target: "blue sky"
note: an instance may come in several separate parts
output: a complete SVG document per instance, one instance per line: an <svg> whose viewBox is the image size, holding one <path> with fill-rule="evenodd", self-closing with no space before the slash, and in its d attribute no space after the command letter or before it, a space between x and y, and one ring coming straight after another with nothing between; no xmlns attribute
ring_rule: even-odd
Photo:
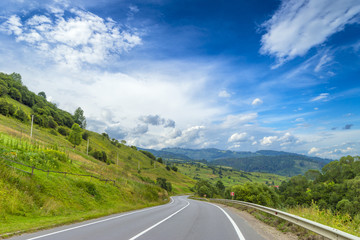
<svg viewBox="0 0 360 240"><path fill-rule="evenodd" d="M267 0L245 1L220 1L202 0L182 1L166 0L130 1L126 0L78 1L59 0L43 1L6 0L0 2L0 71L7 73L18 72L23 76L23 82L34 92L45 91L49 100L71 113L79 106L85 111L89 130L108 133L112 137L126 140L129 144L147 148L179 147L194 148L207 148L212 147L241 151L255 151L263 149L279 150L335 159L345 155L359 155L360 137L360 2L356 0L298 0L276 1Z"/></svg>

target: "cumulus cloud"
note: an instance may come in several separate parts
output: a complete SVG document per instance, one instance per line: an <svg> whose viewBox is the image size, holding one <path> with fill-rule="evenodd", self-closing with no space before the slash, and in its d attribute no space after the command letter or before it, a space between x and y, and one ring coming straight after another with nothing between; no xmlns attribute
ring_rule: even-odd
<svg viewBox="0 0 360 240"><path fill-rule="evenodd" d="M218 96L222 98L227 98L231 97L231 94L226 91L227 90L223 90L219 92Z"/></svg>
<svg viewBox="0 0 360 240"><path fill-rule="evenodd" d="M133 130L133 134L137 135L141 135L147 133L149 129L148 130L148 125L137 125Z"/></svg>
<svg viewBox="0 0 360 240"><path fill-rule="evenodd" d="M296 137L291 134L292 133L287 132L282 136L268 136L264 137L260 140L260 144L263 146L270 146L276 144L278 144L283 147L287 145L299 143L301 141Z"/></svg>
<svg viewBox="0 0 360 240"><path fill-rule="evenodd" d="M260 99L258 98L257 98L253 100L252 103L253 106L260 105L264 102Z"/></svg>
<svg viewBox="0 0 360 240"><path fill-rule="evenodd" d="M18 15L13 15L1 25L0 29L10 35L14 35L17 41L25 42L53 60L59 64L74 68L78 68L83 64L101 64L113 54L120 54L128 51L141 43L141 39L139 35L129 28L123 29L116 22L111 19L104 19L90 12L77 9L71 9L67 12L56 12L48 13L51 17L43 15L34 15L23 22Z"/></svg>
<svg viewBox="0 0 360 240"><path fill-rule="evenodd" d="M319 96L315 97L310 100L311 102L320 101L324 101L328 100L329 96L329 93L321 93Z"/></svg>
<svg viewBox="0 0 360 240"><path fill-rule="evenodd" d="M308 152L308 154L312 155L310 154L314 154L318 152L319 152L320 149L315 147L312 147Z"/></svg>
<svg viewBox="0 0 360 240"><path fill-rule="evenodd" d="M117 125L111 125L113 126L108 126L105 130L106 133L112 138L119 139L117 140L125 139L128 134L128 132L123 126Z"/></svg>
<svg viewBox="0 0 360 240"><path fill-rule="evenodd" d="M262 37L261 42L262 46L260 50L261 54L268 54L277 57L280 65L286 61L305 54L313 47L323 43L332 35L343 30L346 25L356 22L356 18L360 12L360 2L357 0L345 0L341 1L325 0L283 0L281 6L275 13L272 18L263 24L267 32ZM323 64L329 59L324 58ZM322 67L320 63L319 68Z"/></svg>
<svg viewBox="0 0 360 240"><path fill-rule="evenodd" d="M271 145L279 139L278 136L269 136L265 137L262 137L264 138L260 140L260 144L264 146L268 146Z"/></svg>
<svg viewBox="0 0 360 240"><path fill-rule="evenodd" d="M142 116L138 119L141 121L147 124L153 125L154 126L158 126L163 125L166 129L167 127L174 128L175 126L175 121L170 119L165 120L167 119L161 117L158 115L149 115L145 116Z"/></svg>
<svg viewBox="0 0 360 240"><path fill-rule="evenodd" d="M192 148L196 147L204 142L203 135L203 131L207 128L204 126L194 126L182 131L181 135L171 139L167 139L165 143L166 146L173 146L188 147L192 147Z"/></svg>
<svg viewBox="0 0 360 240"><path fill-rule="evenodd" d="M233 127L237 127L240 125L241 125L252 122L258 117L258 114L256 113L250 113L248 114L229 115L225 117L225 119L223 123L222 122L222 127L226 128Z"/></svg>
<svg viewBox="0 0 360 240"><path fill-rule="evenodd" d="M244 132L242 133L234 133L233 136L232 134L228 140L228 142L243 142L248 140L248 134Z"/></svg>

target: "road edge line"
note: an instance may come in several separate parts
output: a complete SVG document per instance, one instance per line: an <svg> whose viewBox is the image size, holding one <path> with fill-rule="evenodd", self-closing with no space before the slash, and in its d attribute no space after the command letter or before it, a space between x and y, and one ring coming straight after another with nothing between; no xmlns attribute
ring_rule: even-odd
<svg viewBox="0 0 360 240"><path fill-rule="evenodd" d="M240 230L235 222L225 210L218 206L214 204L210 203L207 203L214 206L220 209L227 217L232 224L240 240L245 240L245 238L242 234Z"/></svg>
<svg viewBox="0 0 360 240"><path fill-rule="evenodd" d="M33 240L38 239L49 236L73 230L80 228L85 227L96 224L112 220L123 217L138 213L144 212L147 211L161 207L172 204L174 201L172 197L171 198L172 202L167 204L143 209L139 210L136 210L132 212L123 214L109 218L108 218L94 222L70 228L65 229L50 233L26 239L27 240Z"/></svg>

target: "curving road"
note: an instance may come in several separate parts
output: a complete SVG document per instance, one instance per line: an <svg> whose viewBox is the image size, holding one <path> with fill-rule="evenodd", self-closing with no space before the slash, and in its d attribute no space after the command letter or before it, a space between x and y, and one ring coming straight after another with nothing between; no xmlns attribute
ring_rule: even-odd
<svg viewBox="0 0 360 240"><path fill-rule="evenodd" d="M44 240L78 240L82 239L91 240L136 240L202 240L233 240L237 239L244 240L263 240L263 238L242 219L236 214L227 210L226 211L218 206L213 204L189 199L184 195L179 197L172 197L172 201L168 204L126 213L119 214L84 222L60 227L44 231L15 237L9 239L16 240L33 240L37 239Z"/></svg>

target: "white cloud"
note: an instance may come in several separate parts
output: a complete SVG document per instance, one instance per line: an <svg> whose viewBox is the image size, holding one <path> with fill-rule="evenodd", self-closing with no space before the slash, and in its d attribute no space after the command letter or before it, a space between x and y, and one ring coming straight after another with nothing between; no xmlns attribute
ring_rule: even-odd
<svg viewBox="0 0 360 240"><path fill-rule="evenodd" d="M287 132L282 136L270 136L264 137L260 140L260 144L264 146L270 146L274 144L279 144L279 146L283 147L287 145L296 144L300 143L300 140L296 137L291 134L292 133Z"/></svg>
<svg viewBox="0 0 360 240"><path fill-rule="evenodd" d="M343 30L346 25L354 23L360 12L360 2L357 0L344 0L340 1L326 0L283 0L281 5L271 19L264 23L267 33L263 35L261 40L262 46L260 52L263 54L269 54L277 57L280 66L285 61L292 59L298 56L303 56L313 47L323 43L333 34Z"/></svg>
<svg viewBox="0 0 360 240"><path fill-rule="evenodd" d="M107 60L113 54L120 54L128 51L141 43L141 37L130 29L121 29L119 25L111 19L104 19L92 13L85 11L71 8L69 16L65 16L64 12L60 15L58 10L53 17L53 21L48 17L44 15L34 15L23 23L19 16L13 15L6 22L1 25L1 29L9 34L13 34L17 41L22 41L37 49L43 54L49 57L56 62L72 68L78 68L83 64L100 64Z"/></svg>
<svg viewBox="0 0 360 240"><path fill-rule="evenodd" d="M329 93L321 93L319 96L315 97L310 100L311 102L320 101L320 100L324 101L328 100L329 96Z"/></svg>
<svg viewBox="0 0 360 240"><path fill-rule="evenodd" d="M312 147L308 152L308 154L311 154L309 155L319 152L320 149L315 147Z"/></svg>
<svg viewBox="0 0 360 240"><path fill-rule="evenodd" d="M276 136L267 136L260 140L260 144L264 146L268 146L273 144L274 142L278 141L278 137Z"/></svg>
<svg viewBox="0 0 360 240"><path fill-rule="evenodd" d="M260 99L258 98L257 98L253 100L252 103L253 106L260 105L264 102Z"/></svg>
<svg viewBox="0 0 360 240"><path fill-rule="evenodd" d="M251 122L255 121L258 116L258 114L256 113L248 113L250 114L246 114L230 115L226 116L225 120L223 121L222 126L224 128L239 127Z"/></svg>
<svg viewBox="0 0 360 240"><path fill-rule="evenodd" d="M315 72L319 72L323 67L324 66L328 63L333 60L333 57L328 55L329 54L325 54L320 58L319 62L316 66L314 70Z"/></svg>
<svg viewBox="0 0 360 240"><path fill-rule="evenodd" d="M228 142L243 142L248 140L248 136L247 133L243 132L244 133L235 133L232 135L231 136L228 140Z"/></svg>
<svg viewBox="0 0 360 240"><path fill-rule="evenodd" d="M223 90L219 92L218 96L222 98L227 98L231 97L231 94L226 91L227 90Z"/></svg>

